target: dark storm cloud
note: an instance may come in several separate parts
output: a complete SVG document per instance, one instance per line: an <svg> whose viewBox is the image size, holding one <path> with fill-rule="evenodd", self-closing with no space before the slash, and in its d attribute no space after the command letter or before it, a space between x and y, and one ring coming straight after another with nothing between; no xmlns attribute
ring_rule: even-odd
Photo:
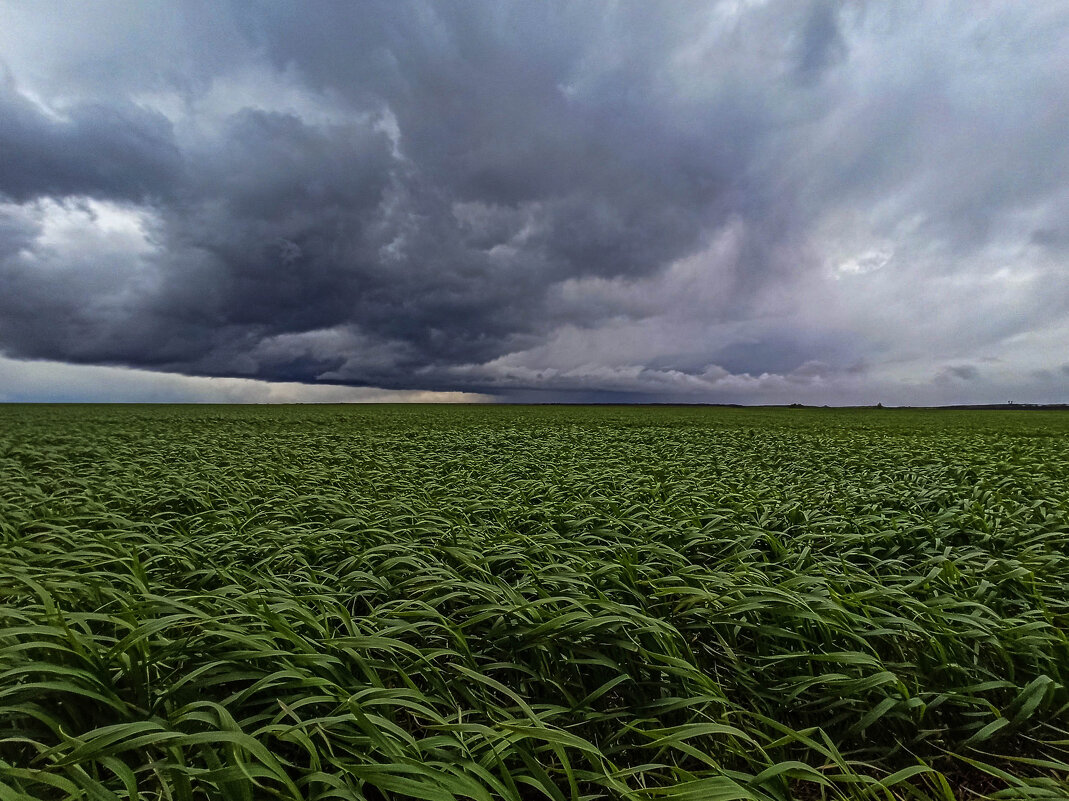
<svg viewBox="0 0 1069 801"><path fill-rule="evenodd" d="M163 116L130 103L100 104L78 104L66 109L62 118L54 119L18 92L10 76L7 81L0 81L0 143L3 155L0 159L0 194L20 202L43 196L87 195L134 200L169 193L179 179L181 156L173 140L170 123Z"/></svg>
<svg viewBox="0 0 1069 801"><path fill-rule="evenodd" d="M1015 246L1059 253L1069 155L1058 121L1069 108L1061 75L1066 14L1003 8L988 21L954 5L890 12L822 1L807 3L456 3L175 5L155 16L136 5L116 4L53 52L18 51L0 95L0 349L10 356L150 368L192 374L412 388L655 396L691 393L790 391L862 379L857 364L901 364L932 338L933 319L949 330L941 365L1026 330L1008 299L1051 326L1065 317L1069 294L1040 292L997 259ZM965 365L939 374L977 385L984 377ZM933 315L944 290L962 299ZM33 20L22 10L23 40L34 33ZM992 281L1011 281L997 303Z"/></svg>

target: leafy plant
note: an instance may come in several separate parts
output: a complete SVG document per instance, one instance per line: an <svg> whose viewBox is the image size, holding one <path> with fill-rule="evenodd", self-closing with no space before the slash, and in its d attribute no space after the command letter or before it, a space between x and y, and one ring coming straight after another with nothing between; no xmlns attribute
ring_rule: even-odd
<svg viewBox="0 0 1069 801"><path fill-rule="evenodd" d="M0 801L11 799L597 799L863 799L1064 798L1069 792L1069 639L1069 419L1053 413L584 407L7 407L0 408Z"/></svg>

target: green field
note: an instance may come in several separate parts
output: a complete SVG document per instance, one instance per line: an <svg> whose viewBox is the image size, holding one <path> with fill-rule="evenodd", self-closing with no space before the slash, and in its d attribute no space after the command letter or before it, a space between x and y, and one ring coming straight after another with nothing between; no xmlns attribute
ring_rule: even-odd
<svg viewBox="0 0 1069 801"><path fill-rule="evenodd" d="M440 407L0 406L0 799L574 799L1053 798L1069 798L1069 413L598 407Z"/></svg>

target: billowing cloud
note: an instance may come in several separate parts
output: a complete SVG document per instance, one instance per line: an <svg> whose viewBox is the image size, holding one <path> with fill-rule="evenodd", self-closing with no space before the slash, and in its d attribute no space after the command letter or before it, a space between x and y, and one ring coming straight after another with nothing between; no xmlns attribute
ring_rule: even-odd
<svg viewBox="0 0 1069 801"><path fill-rule="evenodd" d="M808 402L931 402L1064 399L1069 311L1069 12L1059 3L909 3L889 7L830 2L531 3L511 2L348 4L189 3L10 4L0 41L0 351L9 358L256 381L492 394L500 398ZM75 17L57 32L58 14Z"/></svg>

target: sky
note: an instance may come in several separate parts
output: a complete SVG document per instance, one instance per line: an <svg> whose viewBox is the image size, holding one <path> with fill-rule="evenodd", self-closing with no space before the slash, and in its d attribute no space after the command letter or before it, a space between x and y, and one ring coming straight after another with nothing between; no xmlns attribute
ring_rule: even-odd
<svg viewBox="0 0 1069 801"><path fill-rule="evenodd" d="M1069 4L1062 2L882 2L687 0L280 2L276 1L0 2L0 401L444 401L773 403L913 405L1069 401Z"/></svg>

